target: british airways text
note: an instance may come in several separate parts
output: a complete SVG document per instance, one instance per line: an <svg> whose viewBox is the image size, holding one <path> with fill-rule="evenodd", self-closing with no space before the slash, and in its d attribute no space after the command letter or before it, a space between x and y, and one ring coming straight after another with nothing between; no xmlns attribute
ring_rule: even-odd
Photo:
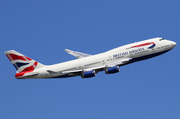
<svg viewBox="0 0 180 119"><path fill-rule="evenodd" d="M124 52L117 54L113 55L114 58L117 57L123 56L134 53L146 50L144 48L140 48L136 50L132 50L125 52Z"/></svg>

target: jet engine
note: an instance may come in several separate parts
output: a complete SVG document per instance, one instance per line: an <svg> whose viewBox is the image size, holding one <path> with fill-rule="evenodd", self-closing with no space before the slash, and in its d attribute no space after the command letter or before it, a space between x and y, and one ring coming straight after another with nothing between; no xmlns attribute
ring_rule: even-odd
<svg viewBox="0 0 180 119"><path fill-rule="evenodd" d="M87 78L94 77L96 74L95 70L90 71L84 72L83 72L81 76L83 78Z"/></svg>
<svg viewBox="0 0 180 119"><path fill-rule="evenodd" d="M113 67L107 68L105 71L106 74L110 74L119 72L120 71L119 66L115 66Z"/></svg>

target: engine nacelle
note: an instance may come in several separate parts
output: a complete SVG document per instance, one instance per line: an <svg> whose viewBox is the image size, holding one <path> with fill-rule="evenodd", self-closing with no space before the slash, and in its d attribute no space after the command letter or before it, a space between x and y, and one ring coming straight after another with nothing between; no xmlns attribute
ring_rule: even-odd
<svg viewBox="0 0 180 119"><path fill-rule="evenodd" d="M83 72L81 77L83 78L87 78L94 77L96 74L95 70L90 71L84 72Z"/></svg>
<svg viewBox="0 0 180 119"><path fill-rule="evenodd" d="M113 67L107 68L105 71L106 74L110 74L119 72L120 71L119 66L115 66Z"/></svg>

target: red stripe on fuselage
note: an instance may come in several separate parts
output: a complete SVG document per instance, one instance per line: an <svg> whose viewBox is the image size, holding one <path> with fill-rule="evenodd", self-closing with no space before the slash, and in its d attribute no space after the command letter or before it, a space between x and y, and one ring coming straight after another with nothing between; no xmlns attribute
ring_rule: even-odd
<svg viewBox="0 0 180 119"><path fill-rule="evenodd" d="M130 47L132 48L136 47L140 47L148 45L154 44L156 43L152 42L150 43L146 43L134 46Z"/></svg>

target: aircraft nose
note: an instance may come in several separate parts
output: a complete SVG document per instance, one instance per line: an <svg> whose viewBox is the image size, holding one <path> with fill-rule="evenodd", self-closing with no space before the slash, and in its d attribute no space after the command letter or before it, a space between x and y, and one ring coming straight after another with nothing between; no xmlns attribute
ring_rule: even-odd
<svg viewBox="0 0 180 119"><path fill-rule="evenodd" d="M177 43L175 42L172 43L175 47Z"/></svg>
<svg viewBox="0 0 180 119"><path fill-rule="evenodd" d="M174 47L173 48L178 44L176 42L172 41L171 40L172 43L170 44Z"/></svg>

